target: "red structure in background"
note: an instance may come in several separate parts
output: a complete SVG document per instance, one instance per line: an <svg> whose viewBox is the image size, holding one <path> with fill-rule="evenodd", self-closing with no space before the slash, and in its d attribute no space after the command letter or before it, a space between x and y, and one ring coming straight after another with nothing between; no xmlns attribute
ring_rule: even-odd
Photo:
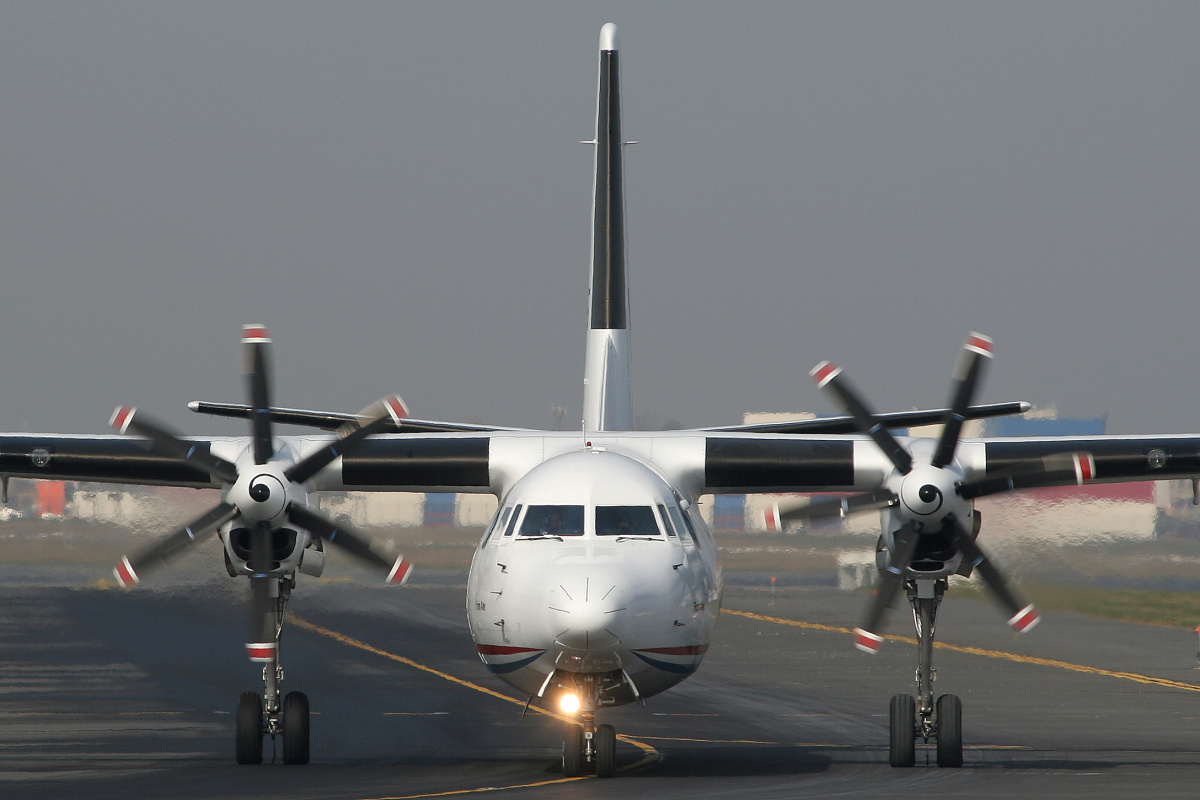
<svg viewBox="0 0 1200 800"><path fill-rule="evenodd" d="M53 481L44 480L36 482L37 500L35 512L40 518L48 515L60 517L64 516L66 498L65 483L61 481Z"/></svg>

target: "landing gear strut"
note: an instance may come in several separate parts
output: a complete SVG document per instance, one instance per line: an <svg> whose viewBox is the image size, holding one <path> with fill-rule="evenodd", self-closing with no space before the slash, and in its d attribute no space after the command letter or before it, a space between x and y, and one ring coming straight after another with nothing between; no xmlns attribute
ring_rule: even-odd
<svg viewBox="0 0 1200 800"><path fill-rule="evenodd" d="M568 722L564 733L562 762L564 777L579 777L590 771L598 778L612 778L615 773L615 750L616 736L614 726L606 724L594 725L595 710L599 704L599 692L596 675L583 675L575 691L582 705L580 723Z"/></svg>
<svg viewBox="0 0 1200 800"><path fill-rule="evenodd" d="M938 767L962 767L961 701L955 695L944 695L934 700L932 684L937 675L931 664L937 611L947 586L946 579L911 579L906 582L907 597L912 608L918 640L917 693L916 701L911 695L897 695L892 698L890 710L890 731L889 764L894 767L912 767L915 763L915 740L918 735L927 743L932 739L936 741Z"/></svg>
<svg viewBox="0 0 1200 800"><path fill-rule="evenodd" d="M310 754L309 701L302 692L290 692L280 701L279 685L283 680L284 672L279 659L279 645L287 604L295 581L289 577L252 576L251 637L258 640L247 643L247 652L252 662L263 663L263 695L252 692L243 693L239 700L236 721L236 759L238 764L261 764L263 759L263 735L283 736L283 760L285 764L308 764Z"/></svg>

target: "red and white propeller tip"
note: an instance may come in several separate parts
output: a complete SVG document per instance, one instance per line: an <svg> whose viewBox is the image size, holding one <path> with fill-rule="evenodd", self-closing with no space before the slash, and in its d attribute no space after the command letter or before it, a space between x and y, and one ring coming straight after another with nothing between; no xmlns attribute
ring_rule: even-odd
<svg viewBox="0 0 1200 800"><path fill-rule="evenodd" d="M780 512L778 504L776 502L764 509L764 518L765 530L769 532L778 532L782 531L783 527L780 520Z"/></svg>
<svg viewBox="0 0 1200 800"><path fill-rule="evenodd" d="M1021 610L1008 621L1009 626L1019 633L1023 633L1028 631L1037 625L1040 620L1040 615L1031 603Z"/></svg>
<svg viewBox="0 0 1200 800"><path fill-rule="evenodd" d="M118 564L113 570L114 575L123 588L127 588L139 582L139 578L134 570L127 557L123 557Z"/></svg>
<svg viewBox="0 0 1200 800"><path fill-rule="evenodd" d="M860 628L854 629L855 641L855 648L872 655L877 654L883 642L883 637Z"/></svg>
<svg viewBox="0 0 1200 800"><path fill-rule="evenodd" d="M809 374L814 380L819 388L823 388L826 384L840 373L841 369L831 362L827 361L822 361L811 370Z"/></svg>
<svg viewBox="0 0 1200 800"><path fill-rule="evenodd" d="M985 357L993 358L994 342L990 337L976 332L970 332L963 347Z"/></svg>
<svg viewBox="0 0 1200 800"><path fill-rule="evenodd" d="M253 643L246 643L246 650L248 658L253 662L260 663L267 663L271 662L275 659L277 651L277 643L273 642L257 642Z"/></svg>
<svg viewBox="0 0 1200 800"><path fill-rule="evenodd" d="M1077 484L1080 485L1092 481L1096 475L1096 468L1093 456L1089 453L1078 453L1073 455L1073 459L1075 470Z"/></svg>
<svg viewBox="0 0 1200 800"><path fill-rule="evenodd" d="M394 422L398 423L409 416L409 410L402 398L398 395L392 395L382 400L385 410Z"/></svg>
<svg viewBox="0 0 1200 800"><path fill-rule="evenodd" d="M413 566L412 562L403 556L398 557L387 577L385 582L390 585L401 585L405 584L411 575L413 570Z"/></svg>
<svg viewBox="0 0 1200 800"><path fill-rule="evenodd" d="M242 343L271 343L271 339L265 326L260 324L243 325Z"/></svg>
<svg viewBox="0 0 1200 800"><path fill-rule="evenodd" d="M128 426L132 420L136 412L136 407L128 406L119 406L114 411L109 421L110 426L122 434L126 433Z"/></svg>

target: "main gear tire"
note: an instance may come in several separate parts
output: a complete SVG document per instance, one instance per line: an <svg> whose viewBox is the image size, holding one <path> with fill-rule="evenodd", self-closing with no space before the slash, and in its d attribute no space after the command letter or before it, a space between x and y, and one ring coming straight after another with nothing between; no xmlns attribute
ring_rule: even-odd
<svg viewBox="0 0 1200 800"><path fill-rule="evenodd" d="M939 767L958 768L963 765L962 736L961 720L962 716L962 704L957 696L947 694L937 698L936 707L937 763Z"/></svg>
<svg viewBox="0 0 1200 800"><path fill-rule="evenodd" d="M309 701L305 694L298 692L290 692L285 696L281 711L281 717L283 741L283 762L288 765L300 765L309 763L310 751Z"/></svg>
<svg viewBox="0 0 1200 800"><path fill-rule="evenodd" d="M911 695L899 694L892 697L889 710L890 732L889 761L890 766L898 768L907 768L915 765L915 739L916 735L915 718L915 700Z"/></svg>
<svg viewBox="0 0 1200 800"><path fill-rule="evenodd" d="M244 692L239 698L236 714L236 728L235 755L237 764L261 764L263 759L263 709L261 696L254 692Z"/></svg>

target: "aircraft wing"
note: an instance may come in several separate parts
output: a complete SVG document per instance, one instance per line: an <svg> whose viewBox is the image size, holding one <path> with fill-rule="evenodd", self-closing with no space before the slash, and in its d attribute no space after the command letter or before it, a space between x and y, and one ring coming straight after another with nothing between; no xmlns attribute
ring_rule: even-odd
<svg viewBox="0 0 1200 800"><path fill-rule="evenodd" d="M893 467L874 441L864 435L831 435L680 432L602 434L554 433L497 432L476 434L382 435L369 439L340 462L340 476L328 475L338 486L322 483L321 488L377 490L452 491L503 493L513 481L541 462L584 446L618 450L657 466L676 485L689 494L869 490L880 486ZM1087 480L1102 482L1153 480L1200 476L1200 435L1166 435L963 439L958 459L968 480L1005 476L1055 455L1091 454L1095 472ZM1069 484L1075 482L1069 475L1046 474L1036 485Z"/></svg>
<svg viewBox="0 0 1200 800"><path fill-rule="evenodd" d="M349 422L356 422L360 417L355 414L273 407L266 410L272 422L330 430L334 430ZM386 430L398 433L464 432L518 431L527 429L417 419L405 417L390 423ZM195 412L216 416L248 419L251 414L250 406L243 404L219 403L204 401L192 401L188 407Z"/></svg>
<svg viewBox="0 0 1200 800"><path fill-rule="evenodd" d="M752 437L747 436L706 437L704 491L715 492L855 491L877 488L893 468L884 453L867 436L819 437ZM958 460L968 480L1000 478L1056 455L1091 454L1095 471L1086 482L1109 482L1154 480L1200 476L1200 436L1196 435L1146 436L1039 437L962 439ZM1065 485L1077 482L1067 475L1048 475L1036 485ZM913 440L899 437L905 445Z"/></svg>
<svg viewBox="0 0 1200 800"><path fill-rule="evenodd" d="M585 446L618 450L657 465L680 489L692 494L869 490L880 485L892 468L889 460L869 437L858 435L771 434L727 432L638 432L584 436L575 432L494 431L414 434L380 434L366 440L312 478L318 490L443 491L503 493L512 482L538 463ZM220 488L220 479L153 449L143 438L116 435L0 434L0 477L90 481L107 483ZM1095 483L1200 477L1200 435L964 438L958 458L969 480L1002 476L1027 464L1059 454L1087 453L1093 457ZM247 446L247 437L188 438L198 449L229 458ZM285 436L278 439L303 457L330 442L330 436ZM1039 486L1072 483L1069 477L1049 478Z"/></svg>
<svg viewBox="0 0 1200 800"><path fill-rule="evenodd" d="M846 434L859 432L858 424L852 416L843 415L807 419L701 428L696 430L708 432L730 432L786 434ZM879 414L875 415L877 422L890 429L915 427L942 423L950 411L944 408ZM963 415L963 420L980 419L1024 413L1032 407L1026 401L970 406Z"/></svg>
<svg viewBox="0 0 1200 800"><path fill-rule="evenodd" d="M92 481L110 483L177 486L203 488L220 488L220 480L180 461L174 457L153 452L144 440L118 435L0 434L0 477L9 478ZM213 445L210 440L195 440L196 448L207 453Z"/></svg>

